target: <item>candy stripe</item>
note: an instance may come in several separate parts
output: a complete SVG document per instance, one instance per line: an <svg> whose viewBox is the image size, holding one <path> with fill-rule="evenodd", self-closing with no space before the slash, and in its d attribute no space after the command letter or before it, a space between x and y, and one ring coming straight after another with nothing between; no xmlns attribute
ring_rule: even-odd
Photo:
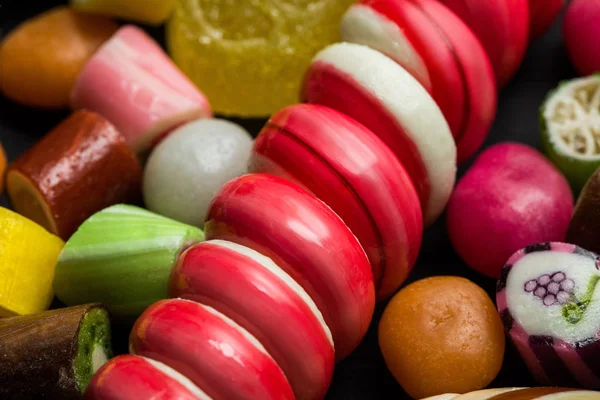
<svg viewBox="0 0 600 400"><path fill-rule="evenodd" d="M544 336L530 336L528 341L531 349L539 361L546 374L552 383L552 384L570 387L577 387L578 383L569 370L558 355L554 346L554 340L552 337Z"/></svg>
<svg viewBox="0 0 600 400"><path fill-rule="evenodd" d="M548 385L552 384L546 372L542 367L539 360L528 343L529 336L521 326L515 321L512 328L509 333L512 340L531 373L539 383Z"/></svg>
<svg viewBox="0 0 600 400"><path fill-rule="evenodd" d="M591 360L595 365L591 365L591 370L585 363L586 361L584 356L578 353L577 349L571 344L559 339L555 339L554 342L556 352L566 366L571 372L573 376L580 384L576 386L600 388L600 379L592 371L599 371L598 367L600 363L597 356L600 349L597 347L594 349L590 349L586 348L584 352L587 354L593 354L596 356Z"/></svg>

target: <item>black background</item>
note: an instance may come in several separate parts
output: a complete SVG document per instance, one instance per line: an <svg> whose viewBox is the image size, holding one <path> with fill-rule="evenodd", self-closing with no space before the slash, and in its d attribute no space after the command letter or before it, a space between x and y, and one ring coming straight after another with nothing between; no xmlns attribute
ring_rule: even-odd
<svg viewBox="0 0 600 400"><path fill-rule="evenodd" d="M539 148L538 110L548 90L556 86L560 80L571 78L576 76L566 54L562 38L561 23L560 19L549 33L531 44L522 67L510 83L501 91L497 118L485 146L504 141L519 141ZM370 330L362 344L348 359L337 365L333 381L327 396L327 400L392 399L410 399L387 370L377 344L377 325L385 304L380 304L377 310ZM68 111L48 112L22 107L0 96L0 138L7 152L9 161L13 161L24 151L68 115ZM434 275L458 275L472 280L481 286L494 298L494 281L469 270L455 254L449 242L445 228L445 218L441 217L437 223L426 231L420 256L408 282ZM20 22L63 1L12 1L0 0L0 39ZM516 352L507 342L507 350L503 368L491 387L517 386L531 386L535 384ZM114 327L114 347L117 352L126 352L129 327L125 324ZM265 122L259 120L241 121L236 119L255 136ZM162 44L162 28L145 28ZM469 167L470 162L460 167L460 176ZM0 205L8 206L7 198L1 197Z"/></svg>

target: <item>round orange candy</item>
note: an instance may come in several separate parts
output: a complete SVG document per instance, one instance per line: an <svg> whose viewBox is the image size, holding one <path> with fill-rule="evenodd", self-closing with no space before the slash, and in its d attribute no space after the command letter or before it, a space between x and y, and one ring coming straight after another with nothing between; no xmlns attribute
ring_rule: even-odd
<svg viewBox="0 0 600 400"><path fill-rule="evenodd" d="M432 277L412 283L397 293L386 307L379 326L379 344L388 368L407 393L414 398L418 399L445 393L465 393L484 388L497 376L503 362L505 343L503 327L495 306L487 294L478 286L467 279L455 277Z"/></svg>
<svg viewBox="0 0 600 400"><path fill-rule="evenodd" d="M71 90L78 75L87 61L104 41L110 38L119 27L116 23L105 17L79 14L61 5L24 22L8 34L0 44L0 91L7 97L19 103L34 107L55 109L68 107Z"/></svg>

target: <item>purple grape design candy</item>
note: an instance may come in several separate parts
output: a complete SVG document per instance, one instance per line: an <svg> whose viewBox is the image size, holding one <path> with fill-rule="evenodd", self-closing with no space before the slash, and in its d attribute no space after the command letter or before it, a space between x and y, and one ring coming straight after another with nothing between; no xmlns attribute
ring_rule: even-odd
<svg viewBox="0 0 600 400"><path fill-rule="evenodd" d="M541 299L544 305L549 306L557 304L567 304L571 298L575 285L574 281L571 279L567 279L565 272L556 272L552 274L544 274L535 279L531 279L524 284L524 290L527 292L533 292L533 294Z"/></svg>
<svg viewBox="0 0 600 400"><path fill-rule="evenodd" d="M583 387L591 389L600 389L600 290L595 290L600 281L599 256L573 245L562 243L542 243L522 249L513 255L503 268L497 287L497 306L509 336L537 381L542 385L550 386Z"/></svg>

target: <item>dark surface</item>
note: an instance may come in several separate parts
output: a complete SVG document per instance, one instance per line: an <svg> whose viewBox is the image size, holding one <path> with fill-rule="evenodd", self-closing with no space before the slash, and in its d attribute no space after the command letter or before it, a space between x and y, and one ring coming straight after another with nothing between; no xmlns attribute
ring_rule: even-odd
<svg viewBox="0 0 600 400"><path fill-rule="evenodd" d="M519 141L539 148L538 110L548 90L556 86L559 81L576 76L564 49L559 20L549 33L531 45L521 69L510 83L500 94L499 109L493 129L486 142L485 146L504 141ZM384 303L378 307L369 333L359 348L348 359L337 365L335 375L327 399L331 400L388 399L409 399L387 370L377 344L377 324L383 310ZM69 114L65 112L45 112L18 106L0 96L0 139L7 150L9 161L15 160L18 155L38 140L51 128ZM478 274L465 266L454 252L449 242L443 216L437 223L426 231L420 257L408 282L434 275L456 275L465 277L480 285L494 298L495 281ZM0 0L0 36L4 35L19 22L53 5L65 2L44 1L45 5L38 5L38 2ZM515 350L508 344L503 369L490 387L519 386L531 386L535 384ZM114 341L117 351L126 351L128 326L116 328ZM258 133L264 121L235 121L242 124L254 134ZM162 44L162 29L148 29ZM460 167L460 175L469 167L468 163ZM4 206L8 204L4 198L0 198L0 205Z"/></svg>

